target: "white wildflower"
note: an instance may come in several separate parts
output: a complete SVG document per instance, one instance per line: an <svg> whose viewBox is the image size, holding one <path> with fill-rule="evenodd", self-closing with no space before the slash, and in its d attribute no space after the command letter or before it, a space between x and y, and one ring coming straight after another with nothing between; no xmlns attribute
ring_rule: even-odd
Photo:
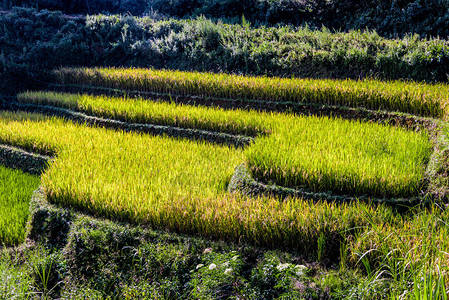
<svg viewBox="0 0 449 300"><path fill-rule="evenodd" d="M223 273L227 275L232 273L233 269L232 268L228 268L224 271L225 272Z"/></svg>
<svg viewBox="0 0 449 300"><path fill-rule="evenodd" d="M293 269L294 269L295 274L299 277L300 277L304 276L308 269L306 266L302 265L295 265Z"/></svg>
<svg viewBox="0 0 449 300"><path fill-rule="evenodd" d="M289 263L283 263L285 264L280 264L277 266L277 270L280 271L282 271L290 267L292 265Z"/></svg>

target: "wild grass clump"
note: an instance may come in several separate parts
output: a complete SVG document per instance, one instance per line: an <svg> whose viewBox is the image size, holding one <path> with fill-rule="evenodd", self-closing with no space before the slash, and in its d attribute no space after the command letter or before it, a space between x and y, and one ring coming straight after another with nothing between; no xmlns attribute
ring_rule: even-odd
<svg viewBox="0 0 449 300"><path fill-rule="evenodd" d="M63 68L53 72L59 83L94 86L159 93L182 95L186 96L191 95L205 97L239 99L301 103L312 103L330 105L335 105L401 112L430 117L446 118L448 113L449 93L449 87L445 84L434 84L434 85L393 81L388 82L368 79L358 81L352 80L311 79L264 77L252 77L224 74L156 70L152 69L95 68Z"/></svg>
<svg viewBox="0 0 449 300"><path fill-rule="evenodd" d="M338 194L362 195L364 194L381 197L399 197L416 196L424 189L423 178L426 164L432 150L432 146L426 132L416 133L407 131L403 129L371 123L363 123L338 119L311 117L297 117L289 124L277 127L273 134L257 139L254 145L246 149L246 161L254 177L266 182L273 182L279 185L289 187L303 187L319 192L331 191Z"/></svg>
<svg viewBox="0 0 449 300"><path fill-rule="evenodd" d="M25 237L26 225L29 213L29 204L33 191L39 186L39 177L23 173L22 171L9 169L0 165L0 246L4 245L9 246L17 245L24 241Z"/></svg>
<svg viewBox="0 0 449 300"><path fill-rule="evenodd" d="M375 293L376 286L387 283L390 285L391 299L447 299L449 274L449 243L447 237L449 233L449 213L447 208L434 205L427 208L416 208L404 215L397 216L391 215L381 223L367 218L370 225L358 233L347 248L352 252L347 259L365 271L368 276L364 289L365 294Z"/></svg>

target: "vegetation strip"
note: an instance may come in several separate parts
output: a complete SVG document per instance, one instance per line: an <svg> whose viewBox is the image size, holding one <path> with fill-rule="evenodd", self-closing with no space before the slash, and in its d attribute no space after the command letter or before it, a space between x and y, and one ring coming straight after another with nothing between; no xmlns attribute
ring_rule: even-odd
<svg viewBox="0 0 449 300"><path fill-rule="evenodd" d="M387 110L396 111L437 118L446 118L448 113L449 87L445 84L411 84L404 82L384 82L373 80L356 81L352 80L296 79L260 77L249 77L233 75L191 72L169 71L146 69L80 68L71 69L65 68L53 71L57 81L62 84L78 84L92 86L99 86L129 90L139 90L145 92L172 93L182 95L195 95L203 97L212 97L238 99L250 99L264 101L288 101L298 103L312 103Z"/></svg>
<svg viewBox="0 0 449 300"><path fill-rule="evenodd" d="M49 105L40 105L16 102L8 102L9 109L43 114L49 116L56 116L82 124L93 126L130 131L141 132L156 135L165 135L174 137L186 138L196 140L202 140L214 143L232 145L236 147L244 147L250 144L253 139L242 135L235 135L218 132L213 132L199 129L189 128L185 128L148 124L142 124L125 122L117 120L97 117L88 115L68 109Z"/></svg>
<svg viewBox="0 0 449 300"><path fill-rule="evenodd" d="M301 198L305 200L326 201L341 203L346 202L354 202L363 201L371 203L391 205L395 207L411 207L420 204L422 201L423 197L417 196L406 198L379 198L363 195L359 196L337 195L332 194L330 191L322 192L314 192L309 189L298 189L288 188L274 184L268 184L255 180L248 168L245 164L237 166L228 186L228 192L233 193L237 192L251 197L266 196L270 196L279 197L283 199L290 197Z"/></svg>
<svg viewBox="0 0 449 300"><path fill-rule="evenodd" d="M424 128L431 128L435 126L436 120L428 117L422 117L405 113L397 113L384 110L372 110L361 107L354 108L343 106L303 103L271 101L265 101L242 99L229 99L213 97L204 97L184 95L169 93L146 92L116 89L96 86L77 85L69 84L62 85L49 83L48 88L49 90L61 93L80 93L95 96L102 96L106 95L114 97L141 98L153 101L163 101L172 102L194 106L217 107L228 109L237 109L254 110L268 112L290 112L298 115L338 117L350 120L358 120L402 127L408 129L418 131Z"/></svg>
<svg viewBox="0 0 449 300"><path fill-rule="evenodd" d="M232 134L242 134L248 136L255 136L268 133L267 126L261 120L257 111L249 111L237 109L226 110L218 107L206 107L186 105L155 100L150 102L147 99L122 97L94 96L83 94L77 94L46 92L25 92L17 95L17 101L24 103L28 103L49 105L72 109L96 116L110 118L117 120L136 123L141 123L207 130Z"/></svg>

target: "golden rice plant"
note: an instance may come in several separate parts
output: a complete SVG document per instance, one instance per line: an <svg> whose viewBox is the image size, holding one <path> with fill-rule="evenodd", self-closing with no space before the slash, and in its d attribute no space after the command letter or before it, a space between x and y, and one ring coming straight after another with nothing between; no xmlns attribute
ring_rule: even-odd
<svg viewBox="0 0 449 300"><path fill-rule="evenodd" d="M236 75L193 72L170 71L149 69L100 68L64 68L54 71L55 78L62 84L97 86L118 89L181 95L187 96L191 95L205 97L239 99L249 99L263 101L274 101L298 103L313 103L331 105L335 105L401 112L430 117L446 118L448 112L449 86L445 84L436 84L412 83L400 81L383 81L367 79L358 81L351 80L311 79L264 77L253 77Z"/></svg>

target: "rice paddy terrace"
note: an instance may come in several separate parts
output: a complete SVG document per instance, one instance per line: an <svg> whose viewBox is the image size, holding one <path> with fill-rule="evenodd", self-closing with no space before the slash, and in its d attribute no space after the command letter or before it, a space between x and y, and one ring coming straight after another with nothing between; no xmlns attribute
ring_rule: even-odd
<svg viewBox="0 0 449 300"><path fill-rule="evenodd" d="M448 199L448 107L449 87L443 84L431 85L401 82L284 79L138 69L98 69L62 69L54 71L55 82L49 85L47 91L31 91L19 94L12 100L4 101L0 115L0 143L4 148L2 159L3 165L41 172L41 190L46 201L58 207L143 226L255 245L301 252L318 260L345 261L356 267L369 265L380 270L392 264L386 260L397 259L405 270L422 270L429 264L438 265L447 278L449 244L447 240L449 214L444 207ZM24 234L5 230L1 225L0 236L4 244L23 242ZM0 224L9 218L8 213L2 214L0 198ZM14 166L17 156L22 157L26 163ZM49 163L43 169L37 161L43 158Z"/></svg>

